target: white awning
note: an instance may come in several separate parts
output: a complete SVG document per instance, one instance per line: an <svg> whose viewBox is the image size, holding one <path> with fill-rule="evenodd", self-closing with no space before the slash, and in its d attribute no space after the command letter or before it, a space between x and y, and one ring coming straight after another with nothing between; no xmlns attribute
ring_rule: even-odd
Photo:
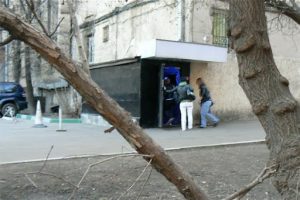
<svg viewBox="0 0 300 200"><path fill-rule="evenodd" d="M141 58L149 58L172 59L180 59L196 61L215 62L227 62L227 48L221 47L205 44L190 43L174 41L162 40L151 40L142 44L140 51Z"/></svg>

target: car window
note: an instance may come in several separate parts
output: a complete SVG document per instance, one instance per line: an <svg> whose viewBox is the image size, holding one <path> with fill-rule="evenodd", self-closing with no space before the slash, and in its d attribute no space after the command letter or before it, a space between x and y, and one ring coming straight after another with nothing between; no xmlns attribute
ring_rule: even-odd
<svg viewBox="0 0 300 200"><path fill-rule="evenodd" d="M4 93L4 89L3 85L0 84L0 93Z"/></svg>
<svg viewBox="0 0 300 200"><path fill-rule="evenodd" d="M16 92L17 88L17 86L13 84L6 84L8 85L4 85L4 92L7 93L12 93Z"/></svg>

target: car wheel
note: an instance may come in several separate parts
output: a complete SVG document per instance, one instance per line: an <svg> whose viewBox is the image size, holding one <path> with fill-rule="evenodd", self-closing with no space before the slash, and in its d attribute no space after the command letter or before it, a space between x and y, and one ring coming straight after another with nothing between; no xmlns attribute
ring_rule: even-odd
<svg viewBox="0 0 300 200"><path fill-rule="evenodd" d="M7 103L5 104L4 104L2 108L2 112L3 116L10 117L14 117L16 115L17 111L16 105L12 103Z"/></svg>

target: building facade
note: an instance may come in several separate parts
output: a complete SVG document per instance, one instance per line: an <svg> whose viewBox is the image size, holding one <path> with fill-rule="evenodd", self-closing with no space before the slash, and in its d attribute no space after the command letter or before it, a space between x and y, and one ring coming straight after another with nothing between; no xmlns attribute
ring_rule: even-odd
<svg viewBox="0 0 300 200"><path fill-rule="evenodd" d="M222 120L241 119L248 119L254 117L248 100L238 83L238 68L235 53L228 48L227 29L228 4L223 0L103 0L99 1L89 0L77 0L76 5L76 12L87 53L92 77L102 88L135 117L139 119L144 126L162 126L162 80L165 74L165 68L172 67L176 69L181 76L188 76L196 94L199 93L194 81L201 76L210 90L214 103L213 110ZM278 20L278 14L273 12L267 12L270 40L275 60L281 73L289 79L291 91L296 99L300 100L300 92L297 88L299 84L300 62L299 52L300 42L300 31L297 25L283 16ZM42 60L38 60L31 66L32 74L32 80L35 96L45 97L46 111L50 112L51 107L63 104L68 113L77 113L81 103L81 99L71 87L55 69ZM53 0L41 5L41 17L49 29L53 30L61 19L64 18L53 38L64 51L78 61L78 54L72 28L68 4L63 0ZM0 81L9 81L19 81L25 87L24 57L23 53L24 45L12 43L0 49ZM194 117L196 125L199 119L199 96L194 103ZM17 60L13 49L20 49L21 54L19 62L12 62ZM83 106L83 113L95 113L87 106ZM8 35L0 30L2 40ZM104 122L101 118L97 118L98 121ZM34 53L32 57L39 58Z"/></svg>
<svg viewBox="0 0 300 200"><path fill-rule="evenodd" d="M132 113L133 117L139 118L143 126L161 126L161 95L160 88L163 76L163 68L168 67L178 68L182 76L189 76L190 82L198 94L198 89L195 84L195 80L199 77L203 78L211 92L214 103L213 110L222 120L247 119L254 117L248 100L238 83L238 68L235 53L228 48L227 29L228 4L224 1L174 0L147 0L141 1L137 0L128 2L122 1L112 2L109 7L101 6L101 2L97 3L94 10L91 7L92 3L84 7L94 11L89 15L85 15L85 11L81 11L82 22L80 28L85 38L92 75L94 80L123 106ZM300 100L300 91L296 89L300 83L299 75L300 59L299 55L300 39L299 29L295 23L281 16L283 21L274 20L279 14L267 11L270 40L277 65L281 73L290 80L290 88L296 99ZM190 52L184 57L180 56L187 51L182 44L214 47L213 51L206 55L207 51L195 48L196 52L195 57L188 57L195 52ZM174 42L173 46L164 47L160 48L164 55L155 56L153 51L160 51L147 46L151 41ZM196 125L199 119L199 96L194 103L194 116ZM216 54L218 47L223 49L221 54ZM211 54L215 54L216 59L210 59ZM226 53L225 59L217 59L224 56L224 48ZM179 50L176 55L171 48ZM102 10L96 10L100 6ZM278 26L284 22L284 26Z"/></svg>

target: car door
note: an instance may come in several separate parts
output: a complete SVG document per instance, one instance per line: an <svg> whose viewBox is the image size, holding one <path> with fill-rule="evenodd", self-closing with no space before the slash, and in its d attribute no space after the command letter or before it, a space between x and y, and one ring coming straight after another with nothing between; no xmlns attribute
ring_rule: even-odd
<svg viewBox="0 0 300 200"><path fill-rule="evenodd" d="M3 98L4 92L4 88L2 84L0 84L0 103L2 104L3 99L4 97Z"/></svg>
<svg viewBox="0 0 300 200"><path fill-rule="evenodd" d="M15 99L15 95L16 89L17 88L15 84L11 83L9 83L2 86L4 87L3 91L3 96L4 98L13 100Z"/></svg>

